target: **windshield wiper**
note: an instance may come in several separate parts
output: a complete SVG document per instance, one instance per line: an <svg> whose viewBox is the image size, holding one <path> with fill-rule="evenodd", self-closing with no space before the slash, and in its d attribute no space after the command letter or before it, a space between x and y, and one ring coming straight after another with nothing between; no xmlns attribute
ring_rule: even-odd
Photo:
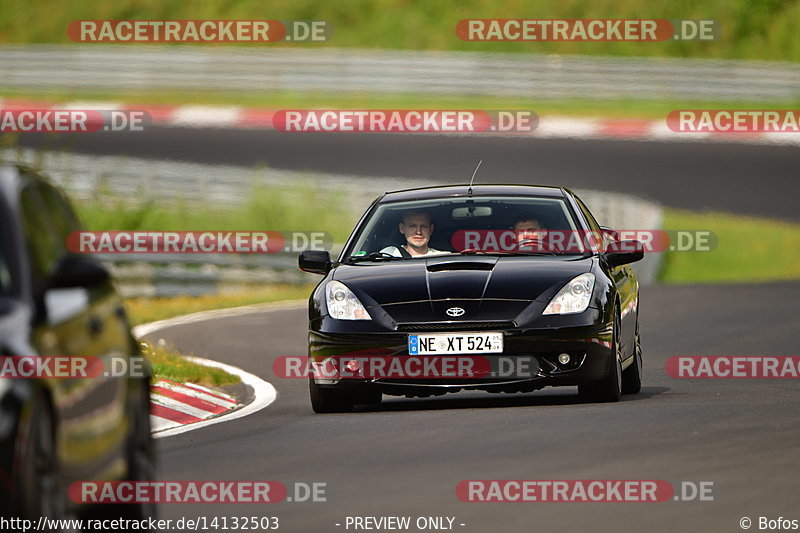
<svg viewBox="0 0 800 533"><path fill-rule="evenodd" d="M355 256L351 256L348 258L348 262L373 261L377 262L378 261L393 260L402 259L402 257L395 256L384 252L373 252L366 255Z"/></svg>
<svg viewBox="0 0 800 533"><path fill-rule="evenodd" d="M569 255L573 254L559 253L554 251L538 250L520 251L522 250L495 250L491 251L474 249L467 249L460 252L459 253L463 255L510 255L514 256L533 255L550 255L552 256Z"/></svg>

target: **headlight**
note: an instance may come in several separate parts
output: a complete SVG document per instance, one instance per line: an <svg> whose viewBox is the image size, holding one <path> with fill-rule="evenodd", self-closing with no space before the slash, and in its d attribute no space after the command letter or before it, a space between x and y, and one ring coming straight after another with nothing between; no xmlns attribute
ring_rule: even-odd
<svg viewBox="0 0 800 533"><path fill-rule="evenodd" d="M326 303L330 316L337 319L346 320L370 320L371 318L361 302L357 298L345 285L337 281L330 281L326 286Z"/></svg>
<svg viewBox="0 0 800 533"><path fill-rule="evenodd" d="M563 287L550 302L542 313L543 315L558 314L568 314L579 313L585 311L590 303L595 282L595 275L591 273L584 273L574 278Z"/></svg>

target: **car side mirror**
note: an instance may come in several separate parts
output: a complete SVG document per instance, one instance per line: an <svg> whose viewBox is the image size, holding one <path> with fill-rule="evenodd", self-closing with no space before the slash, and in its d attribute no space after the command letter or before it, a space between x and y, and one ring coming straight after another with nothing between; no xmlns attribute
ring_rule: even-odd
<svg viewBox="0 0 800 533"><path fill-rule="evenodd" d="M325 275L331 270L332 265L330 255L328 251L308 250L301 252L299 259L299 268L306 272Z"/></svg>
<svg viewBox="0 0 800 533"><path fill-rule="evenodd" d="M48 288L64 288L93 287L108 282L110 278L108 270L94 259L86 256L65 256L57 265L48 282Z"/></svg>
<svg viewBox="0 0 800 533"><path fill-rule="evenodd" d="M616 241L609 244L603 255L610 266L615 267L639 261L644 258L644 246L640 241L634 240L625 240L623 241Z"/></svg>
<svg viewBox="0 0 800 533"><path fill-rule="evenodd" d="M90 306L90 297L88 288L78 287L70 288L52 288L45 291L44 296L44 301L47 319L47 323L51 326L56 326L70 320L87 311Z"/></svg>
<svg viewBox="0 0 800 533"><path fill-rule="evenodd" d="M620 241L620 235L618 231L609 227L602 226L601 229L602 232L607 235L611 238L616 241Z"/></svg>

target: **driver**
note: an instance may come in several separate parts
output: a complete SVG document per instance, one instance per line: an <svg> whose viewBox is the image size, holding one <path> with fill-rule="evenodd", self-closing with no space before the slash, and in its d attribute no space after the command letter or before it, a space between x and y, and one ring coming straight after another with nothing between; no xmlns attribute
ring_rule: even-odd
<svg viewBox="0 0 800 533"><path fill-rule="evenodd" d="M381 250L381 252L397 257L403 257L407 258L445 254L450 253L434 249L429 246L429 241L434 228L430 214L425 211L409 211L404 214L402 221L398 225L399 232L403 234L406 240L406 244L400 247L394 246L390 246Z"/></svg>

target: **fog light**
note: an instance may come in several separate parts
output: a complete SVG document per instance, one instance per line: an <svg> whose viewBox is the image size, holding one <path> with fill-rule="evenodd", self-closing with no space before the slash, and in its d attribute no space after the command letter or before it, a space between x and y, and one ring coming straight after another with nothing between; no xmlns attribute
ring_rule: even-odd
<svg viewBox="0 0 800 533"><path fill-rule="evenodd" d="M567 353L563 353L558 356L558 360L560 364L565 365L569 364L571 360L571 356Z"/></svg>
<svg viewBox="0 0 800 533"><path fill-rule="evenodd" d="M347 362L346 366L347 370L354 373L359 371L360 369L360 365L358 361L356 360L351 360Z"/></svg>

